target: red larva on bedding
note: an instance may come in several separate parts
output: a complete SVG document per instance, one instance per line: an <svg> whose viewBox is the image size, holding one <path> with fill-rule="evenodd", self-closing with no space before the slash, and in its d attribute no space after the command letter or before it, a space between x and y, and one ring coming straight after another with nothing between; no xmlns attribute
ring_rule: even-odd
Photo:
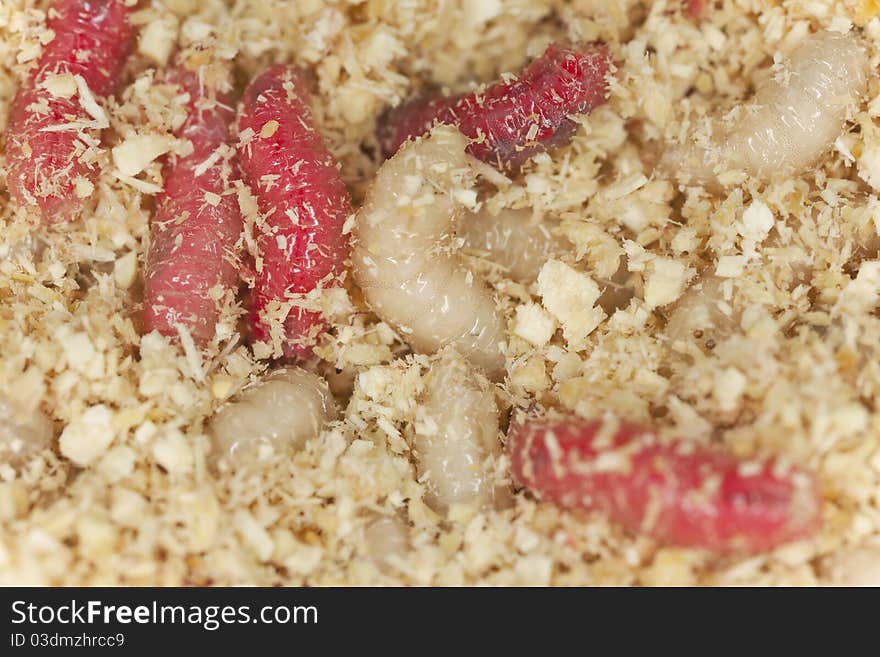
<svg viewBox="0 0 880 657"><path fill-rule="evenodd" d="M90 194L96 174L94 166L82 161L81 156L85 149L80 133L88 134L89 130L102 127L95 117L95 108L82 93L83 83L96 99L113 94L118 84L131 46L133 31L128 19L132 9L125 6L123 0L57 0L48 11L48 26L55 34L53 40L47 44L35 68L22 83L12 103L6 133L6 144L9 192L15 201L24 205L36 205L45 224L69 221L77 217L82 208L82 198ZM59 84L56 75L78 76L76 87L69 77Z"/></svg>
<svg viewBox="0 0 880 657"><path fill-rule="evenodd" d="M256 340L270 340L269 327L261 313L272 312L320 286L324 288L338 286L349 251L349 239L343 232L343 226L351 211L347 189L340 176L336 161L313 124L306 81L297 69L279 65L270 68L254 79L245 90L238 123L242 176L256 198L261 218L257 227L256 244L257 273L253 297L252 326ZM309 354L323 325L321 314L294 305L284 321L284 349L286 355L303 357Z"/></svg>
<svg viewBox="0 0 880 657"><path fill-rule="evenodd" d="M687 0L686 12L691 19L698 21L704 18L708 8L708 0Z"/></svg>
<svg viewBox="0 0 880 657"><path fill-rule="evenodd" d="M662 542L705 549L717 553L766 551L783 543L812 536L821 525L821 497L816 480L806 472L771 461L744 461L722 451L680 441L661 441L653 430L631 423L573 418L530 419L512 424L507 436L514 478L543 498L565 508L602 511L629 531L647 534Z"/></svg>
<svg viewBox="0 0 880 657"><path fill-rule="evenodd" d="M144 297L144 323L146 331L157 330L165 336L178 336L178 323L188 329L195 343L202 346L213 338L221 307L228 292L235 290L238 280L238 256L236 246L242 234L242 221L236 194L230 194L229 179L232 167L228 157L232 153L229 130L235 116L227 94L218 91L212 92L198 74L181 65L170 73L167 79L189 95L187 119L175 134L190 141L194 152L184 157L169 158L164 170L164 191L156 198L157 208L151 223L150 244L147 260Z"/></svg>
<svg viewBox="0 0 880 657"><path fill-rule="evenodd" d="M465 96L442 96L437 91L414 98L403 104L385 111L378 121L377 136L384 158L391 158L407 140L414 139L427 133L437 123L446 123L457 124L453 113L455 104Z"/></svg>
<svg viewBox="0 0 880 657"><path fill-rule="evenodd" d="M468 153L501 169L514 171L535 153L568 144L579 126L570 116L587 113L607 100L612 62L608 48L600 42L569 48L553 43L515 79L494 84L482 91L451 97L430 97L418 99L389 111L380 123L378 137L385 156L389 157L408 139L423 135L436 122L456 125L471 141Z"/></svg>

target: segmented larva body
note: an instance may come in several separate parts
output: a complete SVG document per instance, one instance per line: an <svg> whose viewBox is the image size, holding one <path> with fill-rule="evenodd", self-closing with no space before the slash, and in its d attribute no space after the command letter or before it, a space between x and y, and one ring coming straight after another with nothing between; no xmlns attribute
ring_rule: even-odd
<svg viewBox="0 0 880 657"><path fill-rule="evenodd" d="M414 445L420 479L425 481L428 492L426 503L439 512L444 512L454 505L484 506L493 500L495 485L493 465L501 450L499 435L499 417L491 385L454 352L446 352L434 363L425 383L426 389L419 407Z"/></svg>
<svg viewBox="0 0 880 657"><path fill-rule="evenodd" d="M164 191L156 198L157 208L151 222L150 243L146 265L143 320L146 331L157 330L165 336L178 336L178 326L186 327L197 345L202 346L212 339L223 304L237 288L239 255L237 251L242 232L242 221L237 198L229 184L234 175L229 129L234 117L229 97L230 82L222 77L202 75L181 65L169 73L168 80L188 95L187 118L175 135L189 140L193 149L190 155L170 159L164 170Z"/></svg>
<svg viewBox="0 0 880 657"><path fill-rule="evenodd" d="M848 118L853 114L865 92L868 68L867 52L854 33L820 32L809 37L791 53L781 68L758 89L753 99L740 108L713 122L709 145L690 136L686 144L667 152L661 165L682 179L716 183L720 174L733 170L766 180L774 176L795 174L815 163L840 135Z"/></svg>
<svg viewBox="0 0 880 657"><path fill-rule="evenodd" d="M46 45L37 65L22 83L11 105L5 137L8 173L7 183L12 198L19 204L37 207L44 224L72 221L80 214L84 199L92 193L97 173L94 164L83 160L88 144L97 143L100 129L107 127L107 118L97 99L113 94L119 84L131 45L133 32L129 19L132 8L126 7L123 0L57 0L49 10L47 26L54 32L54 39Z"/></svg>
<svg viewBox="0 0 880 657"><path fill-rule="evenodd" d="M492 378L502 377L504 368L503 346L506 336L506 327L487 285L466 267L460 254L443 247L444 238L453 236L463 207L456 197L469 192L474 178L465 150L466 140L454 127L438 126L429 136L408 144L380 168L362 206L356 215L352 273L368 304L380 318L397 328L411 347L422 353L433 353L450 344Z"/></svg>
<svg viewBox="0 0 880 657"><path fill-rule="evenodd" d="M830 574L834 582L839 585L846 586L880 587L880 544L865 544L837 552L832 559L831 570Z"/></svg>
<svg viewBox="0 0 880 657"><path fill-rule="evenodd" d="M695 21L698 21L703 19L707 13L709 0L686 0L686 12L689 17Z"/></svg>
<svg viewBox="0 0 880 657"><path fill-rule="evenodd" d="M436 92L432 92L425 95L417 97L396 107L386 110L379 119L377 126L377 137L384 157L389 158L395 154L405 142L426 134L437 123L451 123L442 119L451 119L451 107L463 96L443 96Z"/></svg>
<svg viewBox="0 0 880 657"><path fill-rule="evenodd" d="M661 542L706 549L717 553L738 552L753 553L769 550L782 543L811 537L821 525L821 496L815 478L803 471L772 461L744 461L724 452L679 440L661 441L652 429L624 422L569 418L526 419L512 424L507 436L513 477L544 499L570 509L599 510L631 532L646 534Z"/></svg>
<svg viewBox="0 0 880 657"><path fill-rule="evenodd" d="M256 273L252 326L256 340L272 341L271 324L265 315L271 315L283 321L283 347L286 355L307 357L325 323L319 313L296 304L318 287L326 288L338 286L349 251L348 237L343 234L343 226L351 211L348 193L339 173L336 161L313 124L306 82L298 70L284 66L273 66L257 77L246 88L238 121L242 176L256 197L261 218L257 225L256 246Z"/></svg>
<svg viewBox="0 0 880 657"><path fill-rule="evenodd" d="M306 442L317 435L325 424L336 418L337 409L326 382L321 378L301 368L289 368L274 371L257 383L245 389L230 402L219 409L209 421L208 430L213 442L213 459L216 464L237 467L251 465L259 461L265 453L281 453L302 448Z"/></svg>
<svg viewBox="0 0 880 657"><path fill-rule="evenodd" d="M7 464L14 467L24 464L30 457L47 448L51 444L53 437L53 429L51 421L38 409L25 409L17 402L0 394L0 464Z"/></svg>
<svg viewBox="0 0 880 657"><path fill-rule="evenodd" d="M485 210L466 216L460 223L458 233L464 241L463 247L465 251L481 256L500 266L505 275L518 282L528 284L536 279L541 268L548 260L557 257L567 250L567 240L554 234L548 223L535 220L531 209L503 209L495 216Z"/></svg>
<svg viewBox="0 0 880 657"><path fill-rule="evenodd" d="M364 528L364 538L367 554L379 571L386 575L391 575L398 571L395 564L408 550L410 546L407 526L399 518L392 516L375 516Z"/></svg>
<svg viewBox="0 0 880 657"><path fill-rule="evenodd" d="M469 138L468 153L501 169L514 170L536 153L568 144L579 126L571 117L587 113L607 100L612 63L608 48L600 43L578 45L572 48L552 44L514 79L496 83L481 91L447 98L437 96L418 99L392 110L381 120L378 137L386 158L395 153L405 141L426 133L436 123L455 125Z"/></svg>
<svg viewBox="0 0 880 657"><path fill-rule="evenodd" d="M696 340L706 341L710 340L719 343L738 331L741 314L725 301L722 287L725 279L708 274L692 285L675 303L670 314L664 333L672 342Z"/></svg>

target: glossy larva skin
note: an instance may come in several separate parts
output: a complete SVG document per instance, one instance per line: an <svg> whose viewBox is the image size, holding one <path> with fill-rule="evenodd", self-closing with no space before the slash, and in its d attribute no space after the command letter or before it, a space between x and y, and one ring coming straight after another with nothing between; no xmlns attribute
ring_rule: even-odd
<svg viewBox="0 0 880 657"><path fill-rule="evenodd" d="M697 21L702 20L706 15L708 11L708 0L686 0L686 7L685 9L686 13L692 20Z"/></svg>
<svg viewBox="0 0 880 657"><path fill-rule="evenodd" d="M326 424L337 417L337 408L327 385L323 379L299 367L275 370L257 383L245 389L215 413L208 423L208 429L213 445L213 461L220 467L239 467L251 465L259 461L262 450L272 450L275 454L301 449L307 441L316 436Z"/></svg>
<svg viewBox="0 0 880 657"><path fill-rule="evenodd" d="M13 400L0 395L0 464L7 464L13 467L21 466L32 456L49 447L53 439L53 426L51 421L39 410L34 411L26 410Z"/></svg>
<svg viewBox="0 0 880 657"><path fill-rule="evenodd" d="M839 551L834 554L831 563L830 573L835 584L846 586L880 587L880 544L866 544Z"/></svg>
<svg viewBox="0 0 880 657"><path fill-rule="evenodd" d="M352 274L372 310L382 319L397 328L412 348L423 353L433 353L450 344L493 379L501 378L504 370L503 346L506 338L506 326L487 285L465 266L460 253L451 251L445 243L454 235L463 207L454 195L471 190L474 176L465 153L466 139L454 128L439 126L427 137L408 144L380 168L355 221Z"/></svg>
<svg viewBox="0 0 880 657"><path fill-rule="evenodd" d="M177 337L179 324L187 329L197 345L203 346L212 339L222 306L236 290L238 281L239 253L243 224L237 199L229 182L237 176L229 156L231 149L229 128L235 117L228 93L208 87L198 73L180 65L169 73L168 82L176 85L189 96L187 119L176 133L177 137L189 140L193 149L190 155L169 158L163 173L164 190L156 199L156 211L151 221L150 240L146 266L143 316L145 331L157 330L163 335ZM217 153L223 153L215 164L201 170L199 166Z"/></svg>
<svg viewBox="0 0 880 657"><path fill-rule="evenodd" d="M404 556L410 548L408 529L405 523L395 516L374 516L364 528L364 538L367 555L381 572L386 575L391 575L399 571L394 564Z"/></svg>
<svg viewBox="0 0 880 657"><path fill-rule="evenodd" d="M661 542L700 548L716 553L754 553L768 551L781 544L814 536L822 522L822 499L816 479L807 472L772 461L744 461L725 452L682 440L661 440L651 428L614 420L585 420L574 416L536 419L518 419L510 425L507 444L514 478L541 498L566 508L601 511L632 533L645 534Z"/></svg>
<svg viewBox="0 0 880 657"><path fill-rule="evenodd" d="M427 488L426 502L438 512L444 512L454 505L482 507L491 503L495 492L493 463L501 451L499 436L499 416L491 385L456 354L446 351L433 365L425 380L425 392L420 404L414 445L420 480L424 480Z"/></svg>
<svg viewBox="0 0 880 657"><path fill-rule="evenodd" d="M97 101L114 93L120 81L132 43L133 29L129 21L132 8L126 7L123 0L57 0L49 10L47 25L56 35L46 46L36 66L22 83L11 105L5 136L8 172L7 182L10 194L17 204L35 206L44 224L63 223L77 218L81 214L84 198L98 176L96 166L82 161L83 148L81 133L89 140L100 137L94 118L84 108L79 90L69 97L58 96L44 86L54 76L67 74L79 77Z"/></svg>
<svg viewBox="0 0 880 657"><path fill-rule="evenodd" d="M722 287L725 279L710 275L705 275L693 285L674 303L664 332L671 342L693 340L696 332L699 340L713 340L720 343L738 331L741 313L725 300Z"/></svg>
<svg viewBox="0 0 880 657"><path fill-rule="evenodd" d="M709 146L690 137L687 144L666 153L662 165L683 179L706 183L718 183L718 175L733 170L764 180L777 176L797 174L816 162L842 133L846 121L855 112L865 92L868 69L867 52L854 33L820 32L809 37L786 58L781 66L757 91L754 97L743 106L714 121Z"/></svg>
<svg viewBox="0 0 880 657"><path fill-rule="evenodd" d="M313 123L307 83L301 72L293 68L279 65L271 67L251 81L244 93L238 121L240 164L243 178L256 198L261 218L256 227L257 269L252 320L254 338L270 341L270 331L262 312L279 312L279 307L320 287L326 288L339 286L349 251L348 236L343 234L343 226L351 211L349 196L336 162ZM318 312L294 306L284 320L283 348L286 355L304 357L309 355L325 323Z"/></svg>
<svg viewBox="0 0 880 657"><path fill-rule="evenodd" d="M567 250L569 242L551 231L551 224L534 220L532 209L503 209L495 216L484 210L465 216L460 223L458 234L464 241L463 248L466 252L481 256L500 266L505 275L517 282L528 284L536 280L541 268L549 259L556 258Z"/></svg>
<svg viewBox="0 0 880 657"><path fill-rule="evenodd" d="M608 79L613 68L610 54L605 44L593 43L567 47L553 43L516 77L495 83L483 90L458 96L421 98L390 111L380 122L379 140L386 158L395 153L406 140L417 137L427 132L435 122L457 126L469 138L468 153L502 170L515 170L536 153L568 144L579 126L571 117L587 113L607 100L609 93Z"/></svg>

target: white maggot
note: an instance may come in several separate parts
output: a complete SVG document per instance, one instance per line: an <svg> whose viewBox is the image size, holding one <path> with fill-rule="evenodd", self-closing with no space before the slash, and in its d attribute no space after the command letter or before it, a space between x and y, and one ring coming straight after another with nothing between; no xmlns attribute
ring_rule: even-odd
<svg viewBox="0 0 880 657"><path fill-rule="evenodd" d="M719 343L731 336L739 327L740 315L725 301L722 289L723 279L709 274L692 285L679 299L674 305L666 326L665 333L671 342L699 340L702 345L709 339Z"/></svg>
<svg viewBox="0 0 880 657"><path fill-rule="evenodd" d="M463 250L467 254L484 258L498 266L506 276L516 282L527 285L535 281L547 260L559 259L572 249L571 243L564 237L556 234L553 230L558 221L536 221L532 209L503 209L494 215L484 208L479 211L465 216L460 223L458 235L463 241ZM621 261L619 271L609 280L599 282L605 288L596 303L610 316L619 309L627 306L633 296L633 289L626 284L629 274L625 261Z"/></svg>
<svg viewBox="0 0 880 657"><path fill-rule="evenodd" d="M50 445L53 437L53 427L51 422L39 409L31 410L26 410L13 400L0 395L0 464L7 464L16 467L23 465L30 458Z"/></svg>
<svg viewBox="0 0 880 657"><path fill-rule="evenodd" d="M803 170L816 162L841 134L846 121L855 111L865 91L869 67L866 50L854 33L820 32L809 37L793 51L772 77L757 90L752 100L723 118L713 120L709 139L698 142L691 136L686 144L667 153L663 159L663 166L680 177L701 182L717 182L720 174L733 170L766 180L776 175L789 175Z"/></svg>
<svg viewBox="0 0 880 657"><path fill-rule="evenodd" d="M369 557L382 573L388 575L392 574L396 571L395 562L405 554L409 548L408 528L399 518L392 516L377 516L364 527L364 539Z"/></svg>
<svg viewBox="0 0 880 657"><path fill-rule="evenodd" d="M420 479L425 481L428 491L425 502L438 512L444 512L455 504L461 505L484 506L493 500L495 493L495 472L493 466L501 450L499 438L499 416L491 385L454 352L444 352L434 364L425 381L426 389L419 410L414 447Z"/></svg>
<svg viewBox="0 0 880 657"><path fill-rule="evenodd" d="M466 267L459 253L451 251L447 243L455 232L462 206L457 197L471 195L474 173L465 154L466 138L453 128L439 125L429 136L407 144L381 167L363 205L356 216L352 272L369 305L378 316L399 330L412 348L423 353L432 353L450 344L494 379L501 378L504 370L503 344L507 333L504 320L497 311L490 288Z"/></svg>
<svg viewBox="0 0 880 657"><path fill-rule="evenodd" d="M465 251L485 258L501 267L505 274L515 281L526 284L534 282L542 266L550 259L557 258L568 249L568 240L554 234L547 223L534 220L533 211L529 209L503 209L494 216L484 209L478 212L465 216L460 225L459 234L464 240L463 247Z"/></svg>
<svg viewBox="0 0 880 657"><path fill-rule="evenodd" d="M213 442L213 455L215 463L223 461L234 466L252 464L259 460L264 450L276 452L302 448L308 440L316 436L324 425L336 417L337 410L327 384L322 378L298 368L276 370L254 385L245 389L230 402L219 409L209 421L208 430Z"/></svg>
<svg viewBox="0 0 880 657"><path fill-rule="evenodd" d="M832 568L832 578L835 583L844 586L880 587L880 545L873 545L865 544L840 552L835 556Z"/></svg>
<svg viewBox="0 0 880 657"><path fill-rule="evenodd" d="M27 261L38 262L42 255L45 249L45 243L38 238L34 233L26 233L19 236L14 235L6 236L6 242L0 245L0 259L14 261Z"/></svg>

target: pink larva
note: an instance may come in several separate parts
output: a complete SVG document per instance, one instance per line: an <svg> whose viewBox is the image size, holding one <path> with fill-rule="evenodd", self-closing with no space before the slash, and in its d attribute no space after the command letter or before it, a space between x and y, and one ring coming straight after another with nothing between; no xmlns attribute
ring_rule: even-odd
<svg viewBox="0 0 880 657"><path fill-rule="evenodd" d="M82 91L83 83L95 98L107 97L117 89L131 45L133 31L128 19L132 10L121 0L57 0L49 10L47 27L54 31L55 37L45 48L36 66L22 83L12 103L5 137L6 143L9 191L14 200L23 205L36 205L44 223L49 224L70 221L80 215L83 200L79 196L88 196L97 174L95 168L80 159L84 148L79 132L95 127L95 118L86 111ZM79 76L77 91L68 97L54 94L45 86L55 75Z"/></svg>
<svg viewBox="0 0 880 657"><path fill-rule="evenodd" d="M299 70L280 65L272 67L253 80L245 91L238 122L242 174L255 196L261 217L256 238L257 272L253 299L252 328L256 340L269 340L270 334L263 312L301 297L320 286L326 288L338 285L349 250L348 238L343 233L343 226L351 211L347 189L340 177L336 161L312 123L307 86ZM324 323L319 313L293 305L284 322L284 349L287 356L308 356Z"/></svg>
<svg viewBox="0 0 880 657"><path fill-rule="evenodd" d="M578 124L570 117L587 113L607 100L612 62L608 48L600 42L568 48L553 43L514 80L494 84L482 91L451 97L429 97L416 100L392 110L381 120L378 137L385 156L390 157L406 140L426 133L435 122L456 125L471 141L468 150L470 154L501 169L515 170L536 153L567 144L576 132Z"/></svg>
<svg viewBox="0 0 880 657"><path fill-rule="evenodd" d="M223 147L230 143L229 127L235 118L228 96L220 92L213 93L201 83L197 74L181 66L170 72L168 79L189 95L187 119L175 135L189 140L194 150L190 155L170 159L164 170L164 192L157 197L157 209L151 223L150 244L147 260L144 297L144 323L146 331L155 330L166 336L178 336L178 324L187 329L197 345L203 345L213 338L222 303L238 282L238 255L236 251L242 232L242 221L236 195L230 193L229 179L232 168L221 155Z"/></svg>
<svg viewBox="0 0 880 657"><path fill-rule="evenodd" d="M687 14L692 20L697 21L702 20L706 15L708 8L708 0L687 0L686 11Z"/></svg>
<svg viewBox="0 0 880 657"><path fill-rule="evenodd" d="M602 511L629 531L646 534L662 542L705 549L717 553L739 552L752 553L767 551L782 543L811 537L821 525L821 496L815 478L799 469L782 467L777 461L745 462L725 452L681 441L660 441L653 430L634 424L570 418L515 421L507 434L514 478L544 499L565 508Z"/></svg>

